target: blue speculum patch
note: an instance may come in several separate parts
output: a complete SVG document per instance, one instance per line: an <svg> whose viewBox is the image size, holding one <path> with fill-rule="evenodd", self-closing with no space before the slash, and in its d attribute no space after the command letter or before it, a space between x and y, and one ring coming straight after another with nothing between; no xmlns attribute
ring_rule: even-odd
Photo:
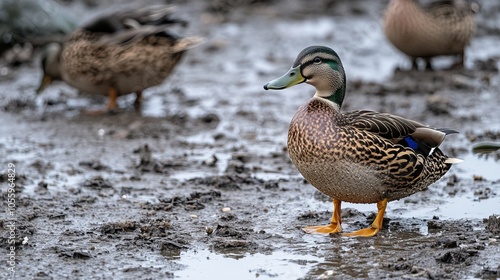
<svg viewBox="0 0 500 280"><path fill-rule="evenodd" d="M404 139L406 142L408 146L409 147L414 150L417 150L419 146L417 142L414 140L413 140L411 136L406 136Z"/></svg>

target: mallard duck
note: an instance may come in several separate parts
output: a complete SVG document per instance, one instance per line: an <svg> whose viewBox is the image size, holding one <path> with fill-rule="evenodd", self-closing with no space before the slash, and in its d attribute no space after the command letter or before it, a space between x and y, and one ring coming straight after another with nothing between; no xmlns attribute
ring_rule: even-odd
<svg viewBox="0 0 500 280"><path fill-rule="evenodd" d="M164 6L155 6L136 10L117 13L111 16L101 17L69 34L62 45L53 44L47 47L42 57L43 79L37 92L43 91L45 87L54 80L61 79L70 85L82 91L90 93L109 96L108 111L117 108L116 100L118 96L135 92L137 96L135 103L136 108L140 107L142 91L147 88L158 85L168 77L186 50L201 43L202 39L198 37L192 37L180 38L167 31L168 26L175 23L183 23L182 21L171 19L172 8Z"/></svg>
<svg viewBox="0 0 500 280"><path fill-rule="evenodd" d="M383 26L384 32L388 40L399 50L412 58L412 67L418 70L417 58L423 58L426 62L426 69L432 69L431 58L437 56L458 55L459 59L453 66L463 66L465 47L469 44L475 28L475 12L478 8L477 4L469 5L463 0L436 1L427 7L421 7L416 0L391 0L389 3L385 13Z"/></svg>
<svg viewBox="0 0 500 280"><path fill-rule="evenodd" d="M346 236L374 236L381 229L386 206L388 202L406 197L423 190L443 176L458 159L448 157L438 148L447 134L457 132L449 129L435 129L409 119L390 114L364 110L340 112L346 91L346 78L343 66L337 53L330 48L322 46L311 46L300 52L291 69L284 75L266 84L263 89L281 90L304 82L316 87L316 92L312 99L300 107L292 119L288 133L288 151L292 162L307 181L319 190L333 199L334 209L330 224L323 226L310 226L303 229L308 233L316 233L325 234L342 232L341 221L341 202L362 203L377 203L378 213L371 227L346 234Z"/></svg>

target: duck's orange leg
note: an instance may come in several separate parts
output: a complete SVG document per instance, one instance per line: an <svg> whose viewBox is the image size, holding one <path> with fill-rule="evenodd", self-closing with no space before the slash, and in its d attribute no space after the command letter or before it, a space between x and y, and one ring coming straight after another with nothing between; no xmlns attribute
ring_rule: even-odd
<svg viewBox="0 0 500 280"><path fill-rule="evenodd" d="M342 232L341 221L341 201L337 199L333 199L334 210L332 215L331 222L329 225L321 226L312 226L304 227L303 229L306 233L315 234L324 234L337 233Z"/></svg>
<svg viewBox="0 0 500 280"><path fill-rule="evenodd" d="M115 110L117 107L117 101L118 93L116 88L114 87L110 87L108 90L108 105L107 110L110 111Z"/></svg>
<svg viewBox="0 0 500 280"><path fill-rule="evenodd" d="M370 228L367 228L352 232L343 234L343 236L354 237L371 237L377 234L382 227L383 220L385 212L386 207L388 202L387 199L382 200L377 203L378 212L376 217Z"/></svg>
<svg viewBox="0 0 500 280"><path fill-rule="evenodd" d="M108 103L107 108L106 110L102 109L96 110L84 110L83 113L87 115L96 116L101 116L102 114L109 113L114 113L114 110L117 109L117 101L118 93L116 89L117 88L111 87L108 90Z"/></svg>

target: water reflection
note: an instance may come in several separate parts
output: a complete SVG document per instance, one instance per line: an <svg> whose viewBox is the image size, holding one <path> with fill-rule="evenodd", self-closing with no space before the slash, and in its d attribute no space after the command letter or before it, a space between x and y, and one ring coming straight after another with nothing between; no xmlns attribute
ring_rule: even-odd
<svg viewBox="0 0 500 280"><path fill-rule="evenodd" d="M296 255L280 251L276 251L268 255L260 253L252 254L243 252L227 252L223 254L214 252L207 249L193 250L181 253L176 262L186 269L174 272L175 278L188 279L273 279L297 279L305 276L311 267L323 261L321 258L315 256L301 255Z"/></svg>
<svg viewBox="0 0 500 280"><path fill-rule="evenodd" d="M354 238L336 237L332 238L330 244L323 244L317 255L325 259L313 267L304 278L307 279L338 279L349 278L359 279L378 278L382 276L378 274L383 272L383 268L395 265L395 260L389 260L387 256L399 256L399 259L412 254L412 250L408 250L408 248L420 246L424 246L431 243L430 239L423 237L418 231L402 231L404 232L384 233L375 238ZM355 254L356 258L351 257Z"/></svg>

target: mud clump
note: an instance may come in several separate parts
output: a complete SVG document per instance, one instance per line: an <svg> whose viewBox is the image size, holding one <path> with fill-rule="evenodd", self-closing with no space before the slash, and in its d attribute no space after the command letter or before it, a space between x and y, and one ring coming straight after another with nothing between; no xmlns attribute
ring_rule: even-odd
<svg viewBox="0 0 500 280"><path fill-rule="evenodd" d="M153 156L153 152L149 146L150 145L145 145L134 150L133 153L139 155L139 162L135 166L136 170L142 173L147 173L168 174L176 169L184 168L190 164L189 160L185 156L181 156L176 158L161 160Z"/></svg>
<svg viewBox="0 0 500 280"><path fill-rule="evenodd" d="M218 249L241 248L256 247L255 243L249 240L249 237L253 234L253 230L246 228L227 225L222 225L218 224L214 232L216 239L212 241L213 246Z"/></svg>
<svg viewBox="0 0 500 280"><path fill-rule="evenodd" d="M206 207L205 204L213 202L221 197L221 193L219 191L211 190L204 192L193 192L186 196L175 196L167 198L159 198L159 203L146 203L142 204L142 208L145 209L157 211L170 211L177 207L182 206L186 211L201 210Z"/></svg>
<svg viewBox="0 0 500 280"><path fill-rule="evenodd" d="M159 251L162 254L178 254L182 250L187 249L191 239L190 234L180 234L177 232L169 219L161 218L144 218L136 221L131 220L119 222L114 222L105 224L99 227L99 231L105 240L113 240L118 239L122 241L117 245L121 248L126 248L130 246L144 247Z"/></svg>
<svg viewBox="0 0 500 280"><path fill-rule="evenodd" d="M101 176L95 176L91 178L84 181L82 184L83 187L93 189L95 190L110 189L113 187L111 183L108 179L106 179Z"/></svg>
<svg viewBox="0 0 500 280"><path fill-rule="evenodd" d="M458 243L457 240L455 240L448 238L441 238L437 240L436 239L435 245L432 247L445 248L456 248L458 247Z"/></svg>
<svg viewBox="0 0 500 280"><path fill-rule="evenodd" d="M459 264L464 263L469 264L473 261L470 260L471 257L476 257L479 253L478 251L472 250L463 250L459 249L454 251L449 251L445 253L441 256L435 259L438 261L443 263L452 264Z"/></svg>
<svg viewBox="0 0 500 280"><path fill-rule="evenodd" d="M495 234L499 234L500 232L500 215L491 215L487 220L487 222L486 229L492 233Z"/></svg>
<svg viewBox="0 0 500 280"><path fill-rule="evenodd" d="M247 175L227 174L229 175L217 176L213 176L202 178L196 178L188 180L187 183L211 186L215 187L215 188L227 191L236 191L241 189L243 185L259 185L264 183L264 181L259 179L250 177Z"/></svg>
<svg viewBox="0 0 500 280"><path fill-rule="evenodd" d="M119 222L106 224L100 227L100 231L104 234L114 234L122 232L131 232L135 230L140 227L140 223L135 221L126 221L124 222Z"/></svg>
<svg viewBox="0 0 500 280"><path fill-rule="evenodd" d="M88 259L92 257L91 253L88 250L75 248L67 248L63 246L57 246L52 248L53 252L57 254L58 254L58 256L62 258L77 259Z"/></svg>
<svg viewBox="0 0 500 280"><path fill-rule="evenodd" d="M96 160L85 161L81 161L79 162L79 166L81 166L97 171L102 171L111 170L109 167L101 163L99 160L95 159Z"/></svg>

